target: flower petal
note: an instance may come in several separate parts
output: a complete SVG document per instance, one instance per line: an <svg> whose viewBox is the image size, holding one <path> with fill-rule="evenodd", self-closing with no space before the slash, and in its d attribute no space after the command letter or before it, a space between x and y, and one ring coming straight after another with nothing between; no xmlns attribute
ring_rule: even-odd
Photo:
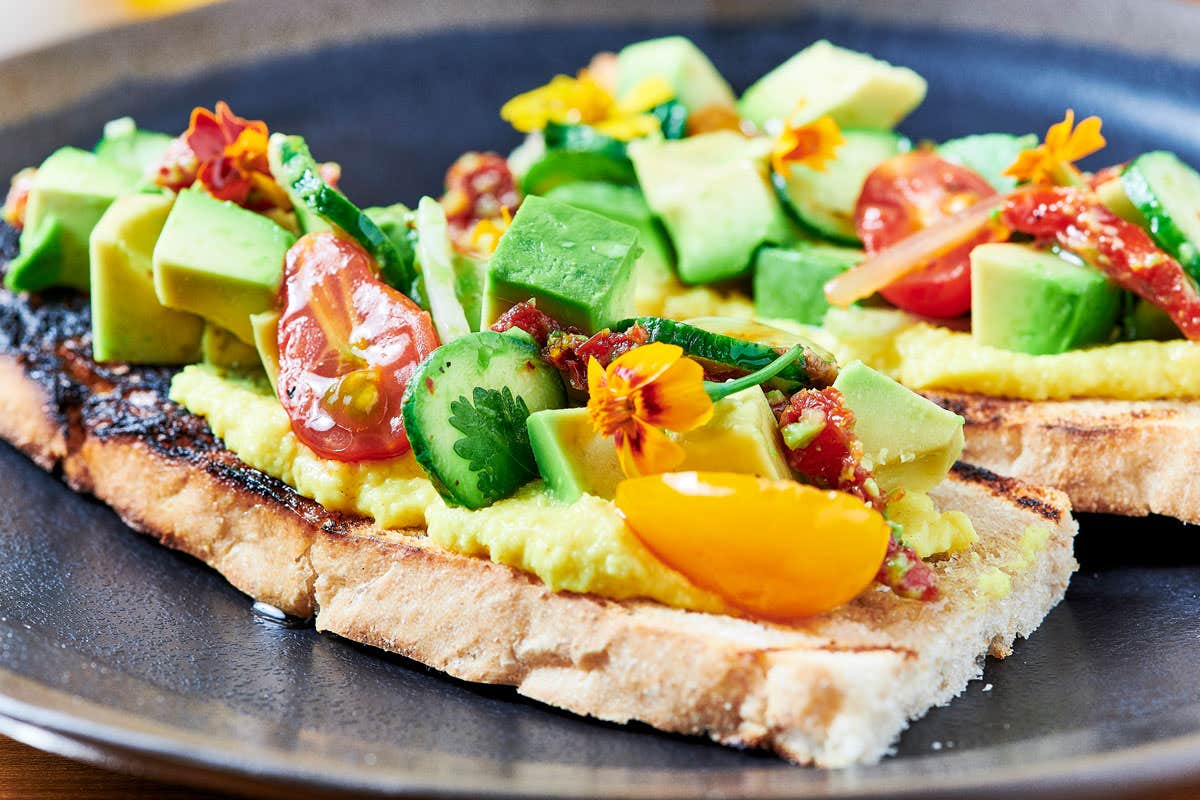
<svg viewBox="0 0 1200 800"><path fill-rule="evenodd" d="M682 447L656 428L643 424L635 419L627 426L616 433L615 440L620 464L626 477L634 477L670 471L682 463L686 455Z"/></svg>
<svg viewBox="0 0 1200 800"><path fill-rule="evenodd" d="M651 114L638 113L614 116L594 124L593 127L597 132L621 141L629 141L651 135L661 130L661 122L657 117Z"/></svg>
<svg viewBox="0 0 1200 800"><path fill-rule="evenodd" d="M680 346L655 342L632 349L614 360L607 368L607 378L615 391L626 391L638 388L655 380L681 358L683 351Z"/></svg>
<svg viewBox="0 0 1200 800"><path fill-rule="evenodd" d="M639 82L623 94L617 105L617 110L623 114L635 114L648 111L673 99L677 95L671 85L662 77L658 75L652 75Z"/></svg>
<svg viewBox="0 0 1200 800"><path fill-rule="evenodd" d="M694 359L680 358L655 380L637 389L633 396L633 415L648 424L679 432L687 431L704 424L710 420L713 414L713 403L705 390L703 368Z"/></svg>
<svg viewBox="0 0 1200 800"><path fill-rule="evenodd" d="M1085 157L1102 149L1106 144L1106 140L1100 132L1102 123L1101 119L1095 115L1082 120L1072 133L1066 146L1064 155L1065 159L1072 162Z"/></svg>
<svg viewBox="0 0 1200 800"><path fill-rule="evenodd" d="M1045 147L1054 158L1060 158L1069 141L1071 132L1074 125L1074 109L1067 109L1063 120L1053 125L1048 129L1045 139Z"/></svg>

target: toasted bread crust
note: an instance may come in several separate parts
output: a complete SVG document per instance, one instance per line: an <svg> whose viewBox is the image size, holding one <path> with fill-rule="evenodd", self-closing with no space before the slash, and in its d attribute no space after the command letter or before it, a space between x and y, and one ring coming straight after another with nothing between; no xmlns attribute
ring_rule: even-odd
<svg viewBox="0 0 1200 800"><path fill-rule="evenodd" d="M880 758L907 722L955 696L980 670L981 654L1007 655L1015 636L1028 635L1063 594L1075 564L1070 551L1076 527L1065 498L962 465L937 491L942 506L969 511L982 537L978 547L937 564L944 596L932 604L901 600L887 591L871 591L834 613L791 626L681 611L645 601L623 602L549 591L538 579L505 566L439 549L418 532L393 532L331 513L239 460L221 446L203 422L166 399L169 371L99 366L90 361L79 321L66 314L47 328L34 309L32 321L0 344L0 379L5 387L0 434L51 468L58 466L69 483L104 500L135 528L209 563L245 593L303 617L318 609L317 628L410 656L466 680L515 685L524 694L566 709L612 721L642 720L665 730L707 735L727 744L770 747L794 761L837 766ZM980 594L977 580L984 570L1003 567L1011 573L1012 593L992 600ZM1020 531L1032 523L1050 530L1046 547L1028 564L1021 563Z"/></svg>
<svg viewBox="0 0 1200 800"><path fill-rule="evenodd" d="M1056 487L1068 494L1075 510L1135 516L1162 514L1197 524L1200 520L1200 450L1187 445L1200 437L1200 404L1193 401L1122 401L1110 400L1030 401L989 397L975 394L926 392L927 397L966 418L966 460L1031 483Z"/></svg>

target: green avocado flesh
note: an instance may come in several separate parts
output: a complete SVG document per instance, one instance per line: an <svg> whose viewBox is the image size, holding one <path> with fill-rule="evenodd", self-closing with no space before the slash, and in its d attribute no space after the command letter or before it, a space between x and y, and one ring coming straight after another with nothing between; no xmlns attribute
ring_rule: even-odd
<svg viewBox="0 0 1200 800"><path fill-rule="evenodd" d="M729 85L716 69L708 58L694 43L682 36L671 36L631 44L622 49L618 56L618 96L624 95L644 80L654 77L662 78L672 87L679 102L690 111L716 106L733 109L735 97Z"/></svg>
<svg viewBox="0 0 1200 800"><path fill-rule="evenodd" d="M563 203L534 196L526 198L501 239L489 265L484 300L484 324L489 325L511 306L533 298L541 310L565 324L573 325L586 332L596 332L633 313L634 264L639 252L637 231L633 227Z"/></svg>
<svg viewBox="0 0 1200 800"><path fill-rule="evenodd" d="M1072 263L1057 255L1020 244L1001 243L977 246L971 253L972 275L972 334L979 344L1036 355L1061 353L1071 349L1108 340L1121 312L1122 292L1102 274L1090 266Z"/></svg>
<svg viewBox="0 0 1200 800"><path fill-rule="evenodd" d="M93 230L90 239L90 268L93 352L97 362L129 362L141 364L176 364L191 363L199 358L204 322L200 317L164 307L157 298L154 285L152 261L155 245L173 204L173 196L162 194L130 194L117 199L108 209Z"/></svg>
<svg viewBox="0 0 1200 800"><path fill-rule="evenodd" d="M676 250L678 275L685 284L701 284L738 277L750 269L754 253L763 242L784 243L794 238L791 226L767 177L765 143L746 139L736 133L721 131L674 141L637 140L628 146L648 205L661 219Z"/></svg>
<svg viewBox="0 0 1200 800"><path fill-rule="evenodd" d="M155 248L153 258L155 287L160 302L167 307L196 314L229 331L246 344L255 344L249 315L273 309L283 270L286 253L295 240L291 234L267 218L228 202L219 201L200 191L186 190L179 194Z"/></svg>
<svg viewBox="0 0 1200 800"><path fill-rule="evenodd" d="M940 483L962 452L964 441L962 418L910 390L883 374L856 361L842 368L832 387L841 391L845 404L855 415L854 431L874 465L874 474L881 488L887 492L901 487L914 491L927 491Z"/></svg>
<svg viewBox="0 0 1200 800"><path fill-rule="evenodd" d="M800 245L793 249L786 248L764 247L759 251L755 261L753 291L756 316L763 319L787 320L807 325L820 325L830 307L823 292L825 283L859 263L863 257L862 251L856 249L818 245Z"/></svg>
<svg viewBox="0 0 1200 800"><path fill-rule="evenodd" d="M94 149L95 154L100 158L136 173L146 179L153 166L159 163L173 139L167 134L138 129L132 118L126 117L108 122L105 126L103 136Z"/></svg>
<svg viewBox="0 0 1200 800"><path fill-rule="evenodd" d="M66 287L88 291L90 285L89 236L109 206L117 197L135 191L144 182L138 173L77 148L66 147L55 152L37 169L29 195L19 255L10 264L4 284L12 291L39 291L52 287Z"/></svg>

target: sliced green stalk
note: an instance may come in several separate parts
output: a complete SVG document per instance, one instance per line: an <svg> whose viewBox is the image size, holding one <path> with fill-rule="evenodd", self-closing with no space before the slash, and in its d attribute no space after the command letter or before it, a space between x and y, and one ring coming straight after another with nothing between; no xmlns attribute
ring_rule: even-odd
<svg viewBox="0 0 1200 800"><path fill-rule="evenodd" d="M786 368L804 356L805 351L803 345L796 345L767 366L743 377L731 381L723 382L705 381L705 390L714 403L740 391L753 387L758 386L775 377Z"/></svg>
<svg viewBox="0 0 1200 800"><path fill-rule="evenodd" d="M464 310L456 295L455 288L455 275L447 221L443 208L435 199L426 196L421 198L416 213L416 225L418 236L416 255L424 280L425 293L429 304L430 313L441 342L445 344L471 332Z"/></svg>

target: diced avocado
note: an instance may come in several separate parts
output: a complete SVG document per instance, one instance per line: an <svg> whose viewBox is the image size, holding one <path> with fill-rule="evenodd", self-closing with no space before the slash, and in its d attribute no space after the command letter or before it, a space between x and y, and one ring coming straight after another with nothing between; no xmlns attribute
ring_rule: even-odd
<svg viewBox="0 0 1200 800"><path fill-rule="evenodd" d="M646 202L642 193L637 187L616 185L602 182L577 182L560 186L544 195L549 199L569 204L633 226L638 232L638 242L643 250L636 263L638 307L644 294L661 293L661 286L674 278L673 257L662 226Z"/></svg>
<svg viewBox="0 0 1200 800"><path fill-rule="evenodd" d="M627 45L618 55L618 96L622 95L644 80L653 77L662 77L675 91L677 100L691 112L711 106L733 108L736 102L732 89L703 52L687 38L680 36L670 36Z"/></svg>
<svg viewBox="0 0 1200 800"><path fill-rule="evenodd" d="M279 366L278 326L280 318L279 312L273 311L265 311L249 316L254 334L255 345L263 368L273 389L277 386Z"/></svg>
<svg viewBox="0 0 1200 800"><path fill-rule="evenodd" d="M636 178L632 165L626 156L616 157L602 152L550 149L539 159L531 165L521 178L520 187L523 194L545 194L556 187L576 181L602 181L620 184L636 184Z"/></svg>
<svg viewBox="0 0 1200 800"><path fill-rule="evenodd" d="M195 362L199 357L204 323L200 317L166 308L159 303L154 286L152 262L155 245L173 204L173 196L159 194L130 194L119 198L109 207L93 230L90 239L91 318L94 357L99 362L127 362L139 364L178 364Z"/></svg>
<svg viewBox="0 0 1200 800"><path fill-rule="evenodd" d="M93 228L116 197L135 191L142 182L138 174L83 150L67 147L55 152L37 169L29 195L20 253L10 264L6 280L9 289L21 291L39 291L55 285L85 290L89 289L89 238Z"/></svg>
<svg viewBox="0 0 1200 800"><path fill-rule="evenodd" d="M1128 293L1125 298L1127 308L1121 321L1121 326L1123 337L1130 340L1146 339L1153 340L1168 340L1184 337L1168 314L1161 308L1144 299Z"/></svg>
<svg viewBox="0 0 1200 800"><path fill-rule="evenodd" d="M548 488L555 498L565 503L572 503L585 493L608 499L614 497L617 484L624 478L613 439L599 436L584 408L566 408L540 411L530 415L527 422L530 443L537 466Z"/></svg>
<svg viewBox="0 0 1200 800"><path fill-rule="evenodd" d="M759 251L755 261L753 291L756 316L760 318L786 320L809 325L820 325L830 307L824 293L824 284L859 263L863 257L862 251L848 248L818 245L802 245L793 249L765 247Z"/></svg>
<svg viewBox="0 0 1200 800"><path fill-rule="evenodd" d="M164 133L139 130L131 117L123 117L105 123L102 137L95 147L94 152L98 157L136 173L144 179L149 177L149 173L161 160L172 141L172 137Z"/></svg>
<svg viewBox="0 0 1200 800"><path fill-rule="evenodd" d="M676 141L637 140L628 146L648 205L663 220L677 255L677 271L681 280L692 285L735 278L749 270L754 252L764 242L781 243L794 239L792 228L769 181L766 165L768 141L752 141L730 131L719 131Z"/></svg>
<svg viewBox="0 0 1200 800"><path fill-rule="evenodd" d="M671 434L684 450L686 459L675 469L680 471L703 470L743 473L778 479L791 478L791 472L784 458L777 423L761 389L752 387L716 402L712 419L703 426L678 436ZM546 483L557 499L571 503L585 493L611 500L619 482L624 479L613 439L600 436L595 430L584 407L541 412L531 415L528 421L530 440L538 467Z"/></svg>
<svg viewBox="0 0 1200 800"><path fill-rule="evenodd" d="M484 322L490 324L512 305L534 298L541 310L565 324L575 326L587 332L595 332L631 315L633 307L633 268L638 253L637 231L630 226L563 203L534 196L526 198L503 235L489 263L484 300Z"/></svg>
<svg viewBox="0 0 1200 800"><path fill-rule="evenodd" d="M761 127L769 120L790 119L798 125L830 114L841 127L854 128L891 129L924 99L927 87L925 80L911 69L895 66L865 54L838 47L822 39L802 50L761 78L745 91L738 102L739 113Z"/></svg>
<svg viewBox="0 0 1200 800"><path fill-rule="evenodd" d="M228 330L248 345L255 341L248 316L274 308L287 251L294 242L293 236L271 220L231 203L217 200L198 190L185 190L179 194L154 251L153 262L155 287L160 302L167 307L194 313Z"/></svg>
<svg viewBox="0 0 1200 800"><path fill-rule="evenodd" d="M971 253L972 275L972 334L979 344L1036 355L1060 353L1078 347L1108 340L1121 312L1121 291L1100 272L1082 263L1073 263L1060 256L1020 244L995 243L977 246Z"/></svg>
<svg viewBox="0 0 1200 800"><path fill-rule="evenodd" d="M1097 187L1096 192L1098 198L1102 204L1115 214L1125 220L1144 228L1148 228L1148 223L1145 217L1131 201L1125 191L1122 180L1118 177L1104 182Z"/></svg>
<svg viewBox="0 0 1200 800"><path fill-rule="evenodd" d="M243 342L230 332L210 322L205 325L201 343L201 354L204 362L217 367L239 370L248 370L257 369L262 362L258 349L254 346Z"/></svg>
<svg viewBox="0 0 1200 800"><path fill-rule="evenodd" d="M883 491L905 488L914 491L927 491L941 482L962 451L964 443L963 418L939 406L856 360L843 368L833 386L841 392L845 403L855 416L854 432L861 441L866 454L873 463L875 476Z"/></svg>
<svg viewBox="0 0 1200 800"><path fill-rule="evenodd" d="M984 178L998 191L1009 191L1016 186L1016 179L1002 174L1014 162L1021 151L1035 147L1039 138L1034 134L1016 135L1001 133L988 133L968 136L950 140L937 147L937 154L948 161L969 168Z"/></svg>

